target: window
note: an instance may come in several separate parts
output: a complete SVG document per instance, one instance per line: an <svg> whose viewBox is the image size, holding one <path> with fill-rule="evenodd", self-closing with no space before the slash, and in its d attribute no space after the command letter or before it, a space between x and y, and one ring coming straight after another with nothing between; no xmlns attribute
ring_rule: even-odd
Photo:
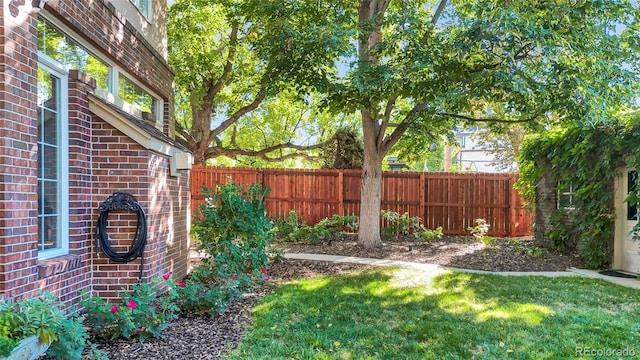
<svg viewBox="0 0 640 360"><path fill-rule="evenodd" d="M38 204L38 258L48 258L66 254L68 250L68 197L68 162L67 158L68 150L67 132L68 127L67 114L67 74L57 69L45 59L41 59L37 74L38 81L37 86L38 100L37 104L38 124L37 180Z"/></svg>
<svg viewBox="0 0 640 360"><path fill-rule="evenodd" d="M140 12L146 19L150 21L152 18L152 0L131 0L132 3L137 7Z"/></svg>
<svg viewBox="0 0 640 360"><path fill-rule="evenodd" d="M97 87L105 90L109 90L109 66L105 63L89 53L83 48L47 22L40 20L38 23L38 41L39 51L54 60L63 65L65 69L77 69L91 76L97 83Z"/></svg>
<svg viewBox="0 0 640 360"><path fill-rule="evenodd" d="M119 84L118 89L118 97L124 101L139 108L142 112L154 113L154 98L140 87L126 78L120 75L118 80Z"/></svg>
<svg viewBox="0 0 640 360"><path fill-rule="evenodd" d="M637 182L638 174L636 170L629 171L627 176L628 178L628 195L636 191L637 189ZM636 201L627 201L627 220L638 220L638 212L637 205ZM636 197L630 197L634 199Z"/></svg>
<svg viewBox="0 0 640 360"><path fill-rule="evenodd" d="M151 113L158 129L162 127L163 119L163 102L128 77L116 66L90 53L86 48L72 39L47 20L38 19L38 44L40 53L47 56L61 65L65 70L76 69L82 71L96 80L98 90L96 94L104 97L108 94L112 94L114 98L120 99L139 111ZM133 112L137 117L142 115Z"/></svg>
<svg viewBox="0 0 640 360"><path fill-rule="evenodd" d="M575 209L575 201L576 189L573 184L569 184L566 188L559 193L558 198L558 209Z"/></svg>

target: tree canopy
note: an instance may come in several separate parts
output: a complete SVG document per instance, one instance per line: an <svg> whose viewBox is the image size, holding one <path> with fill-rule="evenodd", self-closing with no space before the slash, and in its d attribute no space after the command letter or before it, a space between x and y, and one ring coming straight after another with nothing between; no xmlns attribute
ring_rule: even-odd
<svg viewBox="0 0 640 360"><path fill-rule="evenodd" d="M548 123L568 121L592 124L608 120L621 108L636 101L638 86L639 7L626 0L600 1L563 0L451 0L429 1L425 0L301 1L251 1L246 2L257 37L262 39L255 48L261 56L272 55L272 68L302 91L309 89L324 94L328 105L341 111L360 113L364 140L364 158L359 242L368 247L380 246L379 227L381 166L384 155L404 136L424 139L447 130L456 122L531 123Z"/></svg>
<svg viewBox="0 0 640 360"><path fill-rule="evenodd" d="M322 109L359 115L364 144L359 243L367 247L381 247L379 227L382 162L384 157L401 138L429 146L435 136L449 131L455 124L480 122L545 126L565 121L589 125L607 121L622 109L636 103L639 85L640 15L637 4L629 0L338 0L224 1L184 0L175 4L207 6L209 12L201 12L198 19L185 19L192 13L185 8L170 15L174 22L172 49L179 46L186 59L218 61L200 66L188 61L176 67L176 73L189 72L185 78L176 80L179 88L189 90L193 113L202 112L202 102L227 114L220 127L209 134L212 141L237 118L256 108L263 98L289 86L298 94L319 94L323 101ZM211 114L194 114L194 129L208 129ZM221 35L205 38L195 36L204 30L219 29ZM195 130L192 141L199 141L208 130ZM184 44L179 36L190 33ZM216 100L218 94L224 95L225 102Z"/></svg>
<svg viewBox="0 0 640 360"><path fill-rule="evenodd" d="M263 165L271 161L283 161L294 158L314 160L319 156L321 147L331 139L332 131L326 131L344 123L342 117L336 117L321 108L318 97L295 91L291 83L286 83L271 64L272 55L258 53L254 49L259 38L243 12L242 1L177 0L168 10L169 62L175 71L176 127L178 138L183 140L194 154L196 163L204 164L207 160L222 156L237 160L242 164Z"/></svg>

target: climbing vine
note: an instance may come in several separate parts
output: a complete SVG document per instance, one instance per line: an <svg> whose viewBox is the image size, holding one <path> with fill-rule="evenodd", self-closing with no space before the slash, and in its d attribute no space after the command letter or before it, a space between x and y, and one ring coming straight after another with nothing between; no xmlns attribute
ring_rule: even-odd
<svg viewBox="0 0 640 360"><path fill-rule="evenodd" d="M571 205L568 209L560 207L545 215L549 217L552 229L544 234L558 247L578 251L588 266L596 268L607 264L611 259L615 222L613 185L615 177L620 175L616 170L622 166L635 168L640 159L640 150L637 145L640 140L640 127L621 123L608 123L590 127L573 127L551 130L527 139L523 145L523 150L520 156L521 177L517 185L526 199L531 202L536 202L536 190L545 175L551 176L556 192L560 193L569 187L573 188ZM635 203L637 198L635 194L628 197L629 201Z"/></svg>

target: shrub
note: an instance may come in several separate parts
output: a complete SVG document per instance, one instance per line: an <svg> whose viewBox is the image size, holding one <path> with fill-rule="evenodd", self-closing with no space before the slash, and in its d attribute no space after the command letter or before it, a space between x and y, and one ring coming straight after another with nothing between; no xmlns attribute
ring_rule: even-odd
<svg viewBox="0 0 640 360"><path fill-rule="evenodd" d="M323 240L341 233L345 229L353 231L358 229L358 216L350 215L343 216L335 214L332 217L323 219L313 226L303 226L289 234L289 240L302 241L315 244Z"/></svg>
<svg viewBox="0 0 640 360"><path fill-rule="evenodd" d="M415 233L414 234L419 241L428 242L441 238L443 235L443 229L441 226L435 229L431 230L426 228L422 225L421 226L421 230Z"/></svg>
<svg viewBox="0 0 640 360"><path fill-rule="evenodd" d="M65 319L65 315L61 309L61 305L52 293L43 293L38 296L24 299L16 302L10 299L0 298L0 357L7 357L20 341L35 334L43 344L49 345L58 338L56 330L61 322Z"/></svg>
<svg viewBox="0 0 640 360"><path fill-rule="evenodd" d="M97 348L94 344L90 343L89 335L81 320L76 315L63 320L55 330L58 335L58 339L52 343L50 347L47 351L48 355L56 359L63 360L79 360L83 359L83 353L86 347L89 346L88 358L93 359L107 360L108 358L105 353Z"/></svg>
<svg viewBox="0 0 640 360"><path fill-rule="evenodd" d="M389 226L381 229L383 234L399 236L400 235L414 235L417 241L430 242L437 238L441 238L443 234L442 227L431 230L422 225L420 217L410 217L408 213L405 213L401 215L397 212L386 210L382 210L381 213L382 218L386 220Z"/></svg>
<svg viewBox="0 0 640 360"><path fill-rule="evenodd" d="M301 220L298 213L294 210L290 210L286 217L275 220L275 227L273 228L273 232L275 236L275 239L282 241L288 241L292 240L291 235L301 228L299 227L304 226Z"/></svg>
<svg viewBox="0 0 640 360"><path fill-rule="evenodd" d="M482 241L485 245L489 245L494 242L495 239L492 237L487 235L490 226L485 219L475 219L475 226L466 228L474 238L475 236L476 240Z"/></svg>
<svg viewBox="0 0 640 360"><path fill-rule="evenodd" d="M382 210L381 213L382 218L387 221L388 225L387 227L382 228L382 232L386 234L395 235L407 235L415 233L422 230L420 217L410 217L408 212L401 215L397 212L392 211L388 210Z"/></svg>
<svg viewBox="0 0 640 360"><path fill-rule="evenodd" d="M119 296L121 300L118 304L107 303L102 297L94 296L83 299L79 304L86 310L85 323L93 336L106 339L115 339L121 337L129 338L135 335L142 341L149 337L162 338L162 331L168 326L170 321L177 318L178 307L176 303L177 293L175 284L170 280L171 272L160 279L155 279L150 283L139 283L133 286L132 292L121 292ZM159 285L164 280L168 290L162 296L158 296L162 290Z"/></svg>
<svg viewBox="0 0 640 360"><path fill-rule="evenodd" d="M273 236L273 225L266 215L265 207L262 200L269 190L263 188L258 184L240 186L231 181L228 185L217 186L216 190L202 189L208 202L200 206L201 215L194 223L194 231L200 242L199 251L204 251L208 256L194 269L179 301L187 310L205 312L212 310L221 312L234 297L240 295L242 291L254 284L261 270L267 267L268 261L266 250Z"/></svg>

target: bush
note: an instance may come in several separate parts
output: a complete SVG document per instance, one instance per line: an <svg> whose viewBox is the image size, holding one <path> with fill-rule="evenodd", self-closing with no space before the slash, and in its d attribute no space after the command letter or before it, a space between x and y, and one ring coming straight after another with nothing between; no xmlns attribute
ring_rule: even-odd
<svg viewBox="0 0 640 360"><path fill-rule="evenodd" d="M421 225L421 221L420 217L410 217L408 212L401 215L397 212L392 211L388 210L382 210L381 213L382 218L388 222L388 226L381 229L383 234L392 235L409 235L422 230Z"/></svg>
<svg viewBox="0 0 640 360"><path fill-rule="evenodd" d="M286 217L274 220L275 226L273 229L274 234L276 239L280 241L288 241L292 240L292 235L304 225L300 218L298 213L294 210L290 210Z"/></svg>
<svg viewBox="0 0 640 360"><path fill-rule="evenodd" d="M119 296L121 300L118 304L107 303L102 297L94 296L83 299L79 304L86 310L85 323L93 336L105 339L115 339L120 337L129 338L137 335L142 342L149 337L162 338L162 331L168 326L170 321L176 318L179 309L176 304L177 294L176 286L170 279L171 273L163 276L162 280L156 278L150 283L139 283L134 285L131 292L121 292ZM162 296L158 296L163 290L159 285L164 280L168 290Z"/></svg>
<svg viewBox="0 0 640 360"><path fill-rule="evenodd" d="M108 358L104 352L98 349L95 345L90 342L88 333L81 320L76 316L64 319L57 328L58 339L52 343L50 347L47 351L47 355L60 360L79 360L83 359L83 353L86 347L89 346L88 358L93 359L107 360Z"/></svg>
<svg viewBox="0 0 640 360"><path fill-rule="evenodd" d="M382 210L381 213L382 218L390 225L381 229L382 234L399 236L402 235L414 235L417 241L430 242L437 238L441 238L443 234L441 226L433 230L428 229L423 225L421 223L421 217L410 217L408 213L405 213L401 215L397 212L386 210Z"/></svg>
<svg viewBox="0 0 640 360"><path fill-rule="evenodd" d="M240 186L231 181L228 185L217 186L216 191L204 188L203 193L208 201L200 206L201 215L194 223L194 232L200 242L197 250L205 252L208 256L193 271L189 283L185 284L184 295L179 300L186 310L203 312L214 310L221 312L233 298L239 295L243 290L254 284L260 273L268 264L267 248L273 237L273 225L266 215L265 207L262 200L269 190L263 188L258 184Z"/></svg>
<svg viewBox="0 0 640 360"><path fill-rule="evenodd" d="M65 319L65 315L61 309L61 305L52 293L44 293L39 296L28 298L15 302L10 299L0 298L0 357L7 357L20 341L35 334L43 344L49 345L58 338L57 330L61 322Z"/></svg>
<svg viewBox="0 0 640 360"><path fill-rule="evenodd" d="M491 244L496 240L492 237L487 235L490 226L485 219L475 219L475 226L466 228L474 238L475 236L476 240L483 242L486 246Z"/></svg>
<svg viewBox="0 0 640 360"><path fill-rule="evenodd" d="M358 230L358 217L351 215L342 216L335 214L332 217L323 219L313 226L304 226L300 227L288 235L288 239L294 241L301 241L309 243L316 244L325 239L338 235L345 229L352 231Z"/></svg>
<svg viewBox="0 0 640 360"><path fill-rule="evenodd" d="M441 226L433 230L428 229L421 225L422 229L414 234L420 242L421 241L426 242L430 242L443 236L443 229Z"/></svg>

